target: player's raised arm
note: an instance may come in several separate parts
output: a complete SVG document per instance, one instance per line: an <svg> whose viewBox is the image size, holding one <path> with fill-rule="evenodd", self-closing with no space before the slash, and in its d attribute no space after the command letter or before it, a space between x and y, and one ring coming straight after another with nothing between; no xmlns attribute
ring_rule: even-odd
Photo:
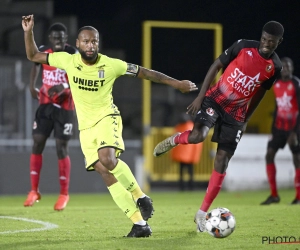
<svg viewBox="0 0 300 250"><path fill-rule="evenodd" d="M160 72L148 69L140 66L139 71L137 77L144 79L145 79L158 83L166 84L175 88L179 90L183 93L185 93L198 90L197 86L192 82L188 80L184 80L180 81L170 77Z"/></svg>
<svg viewBox="0 0 300 250"><path fill-rule="evenodd" d="M29 15L27 16L23 16L22 19L22 25L24 32L24 37L26 52L27 57L30 61L37 62L43 64L47 63L47 53L40 52L38 49L34 40L33 28L34 26L34 17L33 15Z"/></svg>

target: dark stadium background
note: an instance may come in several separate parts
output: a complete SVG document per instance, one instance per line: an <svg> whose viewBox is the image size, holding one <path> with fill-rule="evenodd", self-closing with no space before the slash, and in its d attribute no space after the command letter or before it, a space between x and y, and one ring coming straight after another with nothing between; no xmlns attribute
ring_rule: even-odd
<svg viewBox="0 0 300 250"><path fill-rule="evenodd" d="M54 9L55 15L61 15L72 14L78 16L78 26L92 25L100 31L103 43L102 48L109 49L121 49L125 51L126 61L134 63L141 64L142 36L142 21L147 20L153 20L221 23L223 27L223 49L229 46L236 40L242 38L256 40L260 39L261 29L266 21L275 20L281 22L285 28L284 41L276 50L280 57L287 56L292 58L295 63L295 74L300 76L300 17L299 13L300 7L300 1L294 0L268 0L260 1L256 0L240 1L231 0L215 1L188 0L184 1L173 0L129 1L106 1L88 0L84 1L62 0L55 0ZM202 32L186 32L178 30L163 29L154 32L153 45L153 61L152 68L162 71L180 79L187 78L200 83L213 60L211 48L212 35Z"/></svg>

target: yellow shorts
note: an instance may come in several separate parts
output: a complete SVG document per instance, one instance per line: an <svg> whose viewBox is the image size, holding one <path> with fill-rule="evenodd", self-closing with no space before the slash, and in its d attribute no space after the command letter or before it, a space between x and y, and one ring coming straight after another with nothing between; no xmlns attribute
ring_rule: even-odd
<svg viewBox="0 0 300 250"><path fill-rule="evenodd" d="M111 147L116 149L116 157L119 157L121 153L125 150L124 142L122 136L122 128L123 130L122 120L120 115L110 115L105 117L101 120L94 126L88 129L82 130L80 132L79 138L80 140L81 148L85 158L85 166L88 171L94 171L94 164L99 160L98 153L99 149L107 147Z"/></svg>

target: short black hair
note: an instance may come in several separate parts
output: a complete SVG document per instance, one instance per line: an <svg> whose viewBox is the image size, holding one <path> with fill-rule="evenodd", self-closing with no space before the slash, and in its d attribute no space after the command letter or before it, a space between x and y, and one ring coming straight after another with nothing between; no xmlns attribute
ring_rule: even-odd
<svg viewBox="0 0 300 250"><path fill-rule="evenodd" d="M281 57L281 62L283 62L290 63L292 67L294 67L293 62L293 60L291 58L287 57L283 57L282 59Z"/></svg>
<svg viewBox="0 0 300 250"><path fill-rule="evenodd" d="M263 27L263 31L264 31L269 34L272 35L279 37L282 37L284 33L284 29L282 25L279 22L275 21L270 21L266 23Z"/></svg>
<svg viewBox="0 0 300 250"><path fill-rule="evenodd" d="M53 31L62 31L66 33L68 32L67 29L67 28L64 24L60 23L55 23L51 25L48 30L48 34L49 34Z"/></svg>
<svg viewBox="0 0 300 250"><path fill-rule="evenodd" d="M78 36L79 35L81 31L86 30L88 30L97 31L95 32L99 33L97 29L92 26L84 26L80 28L77 32L77 38Z"/></svg>

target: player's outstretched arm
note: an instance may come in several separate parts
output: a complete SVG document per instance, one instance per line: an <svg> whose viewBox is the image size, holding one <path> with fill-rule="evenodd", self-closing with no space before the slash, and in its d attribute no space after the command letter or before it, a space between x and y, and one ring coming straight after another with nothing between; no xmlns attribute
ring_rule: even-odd
<svg viewBox="0 0 300 250"><path fill-rule="evenodd" d="M184 80L180 81L170 77L160 72L148 69L140 66L140 69L138 74L137 77L144 79L145 79L158 83L166 84L175 88L179 90L183 93L185 93L198 90L197 86L192 82L188 80Z"/></svg>
<svg viewBox="0 0 300 250"><path fill-rule="evenodd" d="M34 26L34 17L33 15L29 15L27 16L23 16L22 19L22 25L24 32L24 37L26 52L27 58L31 61L43 64L47 63L47 53L40 52L38 49L34 40L33 28Z"/></svg>
<svg viewBox="0 0 300 250"><path fill-rule="evenodd" d="M193 115L197 114L197 113L200 109L202 102L208 89L220 70L222 67L223 69L223 65L219 59L216 59L212 65L210 67L208 71L201 87L200 91L198 95L195 99L187 108L187 113L189 113Z"/></svg>

